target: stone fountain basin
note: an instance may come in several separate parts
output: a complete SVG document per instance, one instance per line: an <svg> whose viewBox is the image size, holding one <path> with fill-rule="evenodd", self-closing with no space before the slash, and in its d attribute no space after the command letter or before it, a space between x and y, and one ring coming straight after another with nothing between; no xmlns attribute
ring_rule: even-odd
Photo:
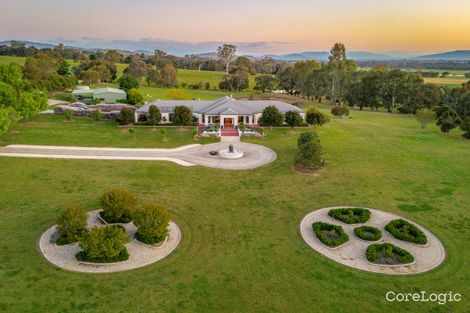
<svg viewBox="0 0 470 313"><path fill-rule="evenodd" d="M221 158L230 159L238 159L243 157L243 151L239 151L234 149L232 153L229 149L224 149L219 151L219 155Z"/></svg>

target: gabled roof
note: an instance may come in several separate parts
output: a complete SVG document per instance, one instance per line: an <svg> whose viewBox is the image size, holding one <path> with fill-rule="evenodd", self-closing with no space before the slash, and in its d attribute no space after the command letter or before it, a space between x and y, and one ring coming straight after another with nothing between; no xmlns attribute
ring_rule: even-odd
<svg viewBox="0 0 470 313"><path fill-rule="evenodd" d="M193 113L209 115L249 115L261 113L268 106L273 105L278 108L281 113L285 113L289 111L293 111L303 113L303 111L297 107L281 101L269 100L237 100L230 97L223 97L214 101L180 100L167 100L150 102L145 104L136 111L138 113L147 113L150 106L154 105L158 107L161 112L173 112L176 106L187 106Z"/></svg>
<svg viewBox="0 0 470 313"><path fill-rule="evenodd" d="M107 88L89 89L78 89L73 91L72 94L89 94L91 95L107 93L114 93L124 95L126 95L126 92L123 90L115 88L105 87Z"/></svg>

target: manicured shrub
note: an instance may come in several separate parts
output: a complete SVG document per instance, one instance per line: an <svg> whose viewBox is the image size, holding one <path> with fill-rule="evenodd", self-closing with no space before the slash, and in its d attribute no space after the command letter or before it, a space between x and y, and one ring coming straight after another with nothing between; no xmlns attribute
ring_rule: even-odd
<svg viewBox="0 0 470 313"><path fill-rule="evenodd" d="M392 244L388 243L384 243L382 244L373 244L368 247L366 251L366 257L369 262L380 264L394 265L401 264L406 264L414 262L414 257L407 251Z"/></svg>
<svg viewBox="0 0 470 313"><path fill-rule="evenodd" d="M332 107L331 112L334 116L341 117L348 117L350 113L348 108L346 106L342 105L336 105Z"/></svg>
<svg viewBox="0 0 470 313"><path fill-rule="evenodd" d="M425 234L414 225L405 220L401 219L397 219L390 222L385 226L385 230L387 230L394 238L405 241L409 242L423 245L427 243L427 238Z"/></svg>
<svg viewBox="0 0 470 313"><path fill-rule="evenodd" d="M137 204L137 200L133 193L127 189L118 187L110 190L102 194L100 199L100 203L102 210L99 215L107 222L110 223L127 223L132 221L131 213Z"/></svg>
<svg viewBox="0 0 470 313"><path fill-rule="evenodd" d="M382 238L382 232L377 228L370 226L362 226L354 228L354 232L356 236L364 240L371 241L376 241Z"/></svg>
<svg viewBox="0 0 470 313"><path fill-rule="evenodd" d="M98 121L102 120L102 114L100 110L94 110L91 112L91 116L94 121Z"/></svg>
<svg viewBox="0 0 470 313"><path fill-rule="evenodd" d="M134 121L134 113L132 109L128 108L122 108L120 112L116 118L116 122L117 121L119 125L128 125L133 123Z"/></svg>
<svg viewBox="0 0 470 313"><path fill-rule="evenodd" d="M436 117L436 113L433 110L425 108L420 108L422 109L417 110L415 114L415 118L419 123L422 129L425 129L427 124L431 123L431 122L435 121Z"/></svg>
<svg viewBox="0 0 470 313"><path fill-rule="evenodd" d="M135 210L133 215L134 223L137 228L136 238L140 241L148 244L152 244L157 243L165 239L167 235L168 231L168 225L170 220L169 213L166 207L160 205L152 204L147 204L139 209Z"/></svg>
<svg viewBox="0 0 470 313"><path fill-rule="evenodd" d="M315 108L310 108L306 113L306 122L311 125L316 125L320 126L328 122L329 120L327 116Z"/></svg>
<svg viewBox="0 0 470 313"><path fill-rule="evenodd" d="M328 215L334 218L347 224L365 223L369 220L371 213L369 210L362 208L338 208L336 209L331 209L328 213Z"/></svg>
<svg viewBox="0 0 470 313"><path fill-rule="evenodd" d="M161 114L160 110L157 106L153 105L152 104L149 108L148 124L154 126L155 129L155 127L161 120Z"/></svg>
<svg viewBox="0 0 470 313"><path fill-rule="evenodd" d="M117 262L127 260L129 256L125 246L129 239L123 227L119 225L111 225L113 226L95 227L89 231L84 233L79 242L79 246L83 250L76 254L77 260L89 262L102 263Z"/></svg>
<svg viewBox="0 0 470 313"><path fill-rule="evenodd" d="M307 132L300 135L297 142L298 146L298 151L295 157L294 162L295 166L310 170L317 170L321 168L324 164L322 147L318 135L314 132Z"/></svg>
<svg viewBox="0 0 470 313"><path fill-rule="evenodd" d="M349 240L348 234L346 234L341 226L326 223L322 222L316 222L312 224L313 230L317 238L324 244L330 247L336 247L341 245Z"/></svg>
<svg viewBox="0 0 470 313"><path fill-rule="evenodd" d="M65 210L61 213L57 221L57 229L61 236L57 239L56 243L59 245L69 244L70 243L77 242L80 236L86 231L87 219L87 214L83 208L76 204L72 204Z"/></svg>
<svg viewBox="0 0 470 313"><path fill-rule="evenodd" d="M287 124L292 127L301 125L303 121L301 116L298 112L294 111L289 111L285 113L285 119Z"/></svg>

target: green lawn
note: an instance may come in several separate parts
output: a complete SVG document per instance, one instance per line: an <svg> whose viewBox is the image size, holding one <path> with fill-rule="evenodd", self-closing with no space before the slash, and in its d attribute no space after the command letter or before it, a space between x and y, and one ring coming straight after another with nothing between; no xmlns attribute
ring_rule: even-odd
<svg viewBox="0 0 470 313"><path fill-rule="evenodd" d="M179 88L187 95L188 99L213 100L224 96L228 96L232 95L236 97L237 96L250 97L248 96L254 92L247 91L241 92L233 92L217 90L199 90L187 89ZM144 97L146 101L151 101L159 99L164 100L170 99L168 93L170 89L166 88L148 87L140 87L140 91Z"/></svg>
<svg viewBox="0 0 470 313"><path fill-rule="evenodd" d="M0 56L0 65L6 64L7 65L13 63L21 65L25 65L24 64L26 60L26 57L5 56L4 56L2 56L4 55Z"/></svg>
<svg viewBox="0 0 470 313"><path fill-rule="evenodd" d="M25 122L20 123L12 130L0 138L0 145L17 144L71 145L82 146L123 147L176 147L187 144L200 143L202 144L217 141L213 138L202 138L197 141L192 141L191 127L183 128L182 130L178 127L165 127L169 133L166 136L166 142L163 142L163 137L160 132L159 127L155 130L151 127L136 127L136 132L133 134L129 133L127 128L118 128L115 121L110 121L94 122L91 118L75 117L73 122L64 122L63 116L47 115L35 117Z"/></svg>
<svg viewBox="0 0 470 313"><path fill-rule="evenodd" d="M198 167L187 168L164 162L63 160L0 158L0 312L297 312L467 312L469 307L469 257L470 217L468 211L470 183L470 142L460 138L458 133L443 134L434 126L422 131L413 117L353 111L351 120L334 119L319 129L327 164L318 177L296 174L291 169L299 130L285 128L269 131L266 138L248 140L273 148L279 156L275 162L259 169L247 171L227 171ZM72 202L78 202L91 210L97 207L97 197L107 188L118 185L130 187L143 199L168 204L173 219L182 227L183 237L180 247L167 258L150 266L128 272L103 275L86 275L62 271L47 263L37 250L37 240L43 231L54 224L60 210ZM308 247L299 235L299 223L305 214L318 208L345 204L377 208L399 214L425 226L441 239L449 257L439 269L421 275L398 277L366 273L336 264ZM152 134L137 133L137 139L121 133L110 124L97 125L84 121L66 125L61 119L39 118L18 126L0 139L6 143L75 144L102 146L153 146ZM460 292L463 302L443 305L435 303L387 302L384 295L390 290L398 292Z"/></svg>

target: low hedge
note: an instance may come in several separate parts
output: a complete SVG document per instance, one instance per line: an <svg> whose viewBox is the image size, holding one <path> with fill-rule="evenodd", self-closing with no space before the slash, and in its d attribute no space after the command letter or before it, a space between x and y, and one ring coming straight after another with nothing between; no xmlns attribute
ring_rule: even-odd
<svg viewBox="0 0 470 313"><path fill-rule="evenodd" d="M424 245L427 243L427 238L425 234L414 225L405 220L401 219L397 219L390 222L385 226L385 230L386 230L395 238L404 241Z"/></svg>
<svg viewBox="0 0 470 313"><path fill-rule="evenodd" d="M341 226L335 225L330 224L322 222L316 222L312 224L313 230L317 238L324 244L330 247L336 247L341 245L349 240L349 236L346 234Z"/></svg>
<svg viewBox="0 0 470 313"><path fill-rule="evenodd" d="M361 227L356 227L354 230L355 235L360 238L364 240L371 241L376 241L382 238L382 232L377 228L370 226L359 226Z"/></svg>
<svg viewBox="0 0 470 313"><path fill-rule="evenodd" d="M75 256L78 261L94 263L112 263L125 261L129 259L129 255L127 249L121 251L118 255L114 257L100 258L96 258L88 257L88 255L83 251L78 252Z"/></svg>
<svg viewBox="0 0 470 313"><path fill-rule="evenodd" d="M401 264L406 264L414 262L414 257L407 251L392 244L388 243L384 243L382 244L373 244L368 247L366 251L366 257L369 262L380 264L386 264L390 265Z"/></svg>
<svg viewBox="0 0 470 313"><path fill-rule="evenodd" d="M331 209L328 213L328 215L334 218L347 224L365 223L369 220L371 213L368 209L360 208L339 208L337 209Z"/></svg>

